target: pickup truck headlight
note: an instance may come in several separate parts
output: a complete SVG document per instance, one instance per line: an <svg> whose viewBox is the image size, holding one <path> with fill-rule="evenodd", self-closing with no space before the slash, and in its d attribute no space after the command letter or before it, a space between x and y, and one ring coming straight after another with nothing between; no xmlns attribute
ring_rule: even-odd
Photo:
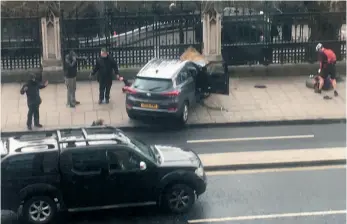
<svg viewBox="0 0 347 224"><path fill-rule="evenodd" d="M202 178L204 175L204 171L203 167L200 167L195 170L196 175Z"/></svg>

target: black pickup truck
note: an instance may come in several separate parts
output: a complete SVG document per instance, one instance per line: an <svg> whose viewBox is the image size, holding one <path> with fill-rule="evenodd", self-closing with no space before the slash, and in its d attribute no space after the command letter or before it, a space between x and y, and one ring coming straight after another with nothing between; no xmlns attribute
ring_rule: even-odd
<svg viewBox="0 0 347 224"><path fill-rule="evenodd" d="M174 213L183 213L188 211L193 205L197 197L206 191L206 176L200 159L196 153L191 150L170 146L154 145L148 145L139 140L129 137L120 130L112 127L89 127L87 128L65 129L54 131L32 132L2 139L1 166L2 171L1 202L1 209L17 211L23 222L38 224L50 223L56 218L59 211L86 211L156 204Z"/></svg>

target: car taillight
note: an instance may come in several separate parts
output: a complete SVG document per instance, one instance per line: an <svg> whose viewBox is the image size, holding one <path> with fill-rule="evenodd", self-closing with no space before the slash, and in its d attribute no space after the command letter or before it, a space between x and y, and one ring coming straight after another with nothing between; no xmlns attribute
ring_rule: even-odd
<svg viewBox="0 0 347 224"><path fill-rule="evenodd" d="M173 91L162 93L162 95L167 96L177 96L181 93L180 92L176 90L174 91Z"/></svg>
<svg viewBox="0 0 347 224"><path fill-rule="evenodd" d="M125 92L131 94L135 94L136 92L136 90L131 88L132 87L126 87L128 86L124 87Z"/></svg>
<svg viewBox="0 0 347 224"><path fill-rule="evenodd" d="M177 108L175 107L171 108L168 108L168 111L173 112L177 111Z"/></svg>

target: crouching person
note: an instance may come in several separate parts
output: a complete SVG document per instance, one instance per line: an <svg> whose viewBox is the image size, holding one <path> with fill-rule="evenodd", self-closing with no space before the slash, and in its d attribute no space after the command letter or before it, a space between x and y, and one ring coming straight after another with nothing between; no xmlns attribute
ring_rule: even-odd
<svg viewBox="0 0 347 224"><path fill-rule="evenodd" d="M104 124L104 120L103 119L99 119L95 121L94 120L91 126L103 126Z"/></svg>
<svg viewBox="0 0 347 224"><path fill-rule="evenodd" d="M28 113L27 116L27 128L32 131L32 121L34 118L34 126L39 128L43 127L42 126L39 121L39 107L42 101L40 97L40 89L45 88L48 84L48 80L44 83L39 82L37 79L35 74L30 74L30 80L22 86L20 92L23 96L25 92L27 96Z"/></svg>

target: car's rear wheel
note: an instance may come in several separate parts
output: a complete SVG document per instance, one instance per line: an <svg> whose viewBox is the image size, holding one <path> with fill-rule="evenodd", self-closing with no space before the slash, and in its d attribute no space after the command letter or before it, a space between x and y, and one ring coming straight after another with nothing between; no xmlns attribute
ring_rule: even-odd
<svg viewBox="0 0 347 224"><path fill-rule="evenodd" d="M23 221L27 223L36 224L43 224L52 223L55 218L57 211L57 206L55 202L49 197L45 196L36 196L31 198L24 203L22 214Z"/></svg>
<svg viewBox="0 0 347 224"><path fill-rule="evenodd" d="M176 184L172 186L165 190L163 197L162 206L167 210L173 213L179 214L188 212L191 209L195 202L195 195L194 190L190 187L184 184Z"/></svg>
<svg viewBox="0 0 347 224"><path fill-rule="evenodd" d="M189 105L187 101L185 101L183 107L181 114L179 118L180 123L182 124L186 124L188 120L189 114Z"/></svg>

